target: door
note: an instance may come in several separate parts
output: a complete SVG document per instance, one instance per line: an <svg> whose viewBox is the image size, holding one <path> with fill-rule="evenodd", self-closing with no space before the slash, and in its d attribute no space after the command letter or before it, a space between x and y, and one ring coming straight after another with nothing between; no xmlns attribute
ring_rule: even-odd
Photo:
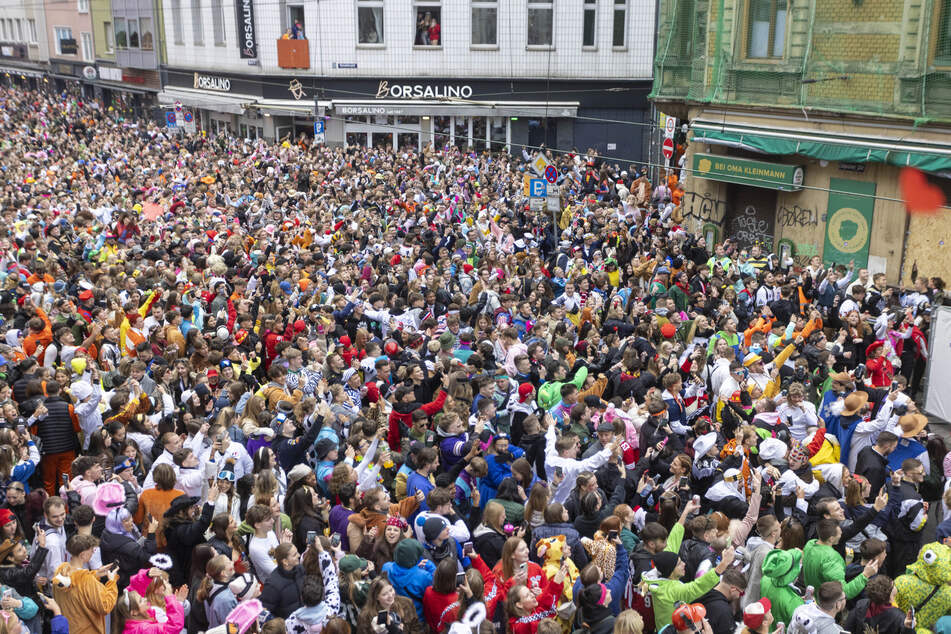
<svg viewBox="0 0 951 634"><path fill-rule="evenodd" d="M548 148L557 147L557 119L551 118L545 119L530 119L528 123L529 133L529 138L528 143L532 151L545 144Z"/></svg>
<svg viewBox="0 0 951 634"><path fill-rule="evenodd" d="M728 190L728 208L723 223L724 233L723 238L733 238L741 248L749 248L754 244L760 244L766 254L773 251L775 217L778 193L774 190L742 185L729 185Z"/></svg>

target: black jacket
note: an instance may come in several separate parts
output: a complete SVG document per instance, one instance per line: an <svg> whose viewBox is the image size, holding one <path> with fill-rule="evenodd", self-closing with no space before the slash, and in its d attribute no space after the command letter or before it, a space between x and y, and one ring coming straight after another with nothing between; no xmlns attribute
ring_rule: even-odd
<svg viewBox="0 0 951 634"><path fill-rule="evenodd" d="M322 426L322 418L317 418L303 436L291 438L278 434L270 445L285 472L290 471L295 465L303 463L308 449L312 447Z"/></svg>
<svg viewBox="0 0 951 634"><path fill-rule="evenodd" d="M169 572L171 584L176 587L186 583L188 570L194 546L205 542L204 534L210 524L214 511L214 503L207 502L203 505L199 519L193 522L181 522L170 525L166 528L165 535L167 545L166 549L174 564Z"/></svg>
<svg viewBox="0 0 951 634"><path fill-rule="evenodd" d="M101 536L100 545L102 561L106 563L115 560L119 562L119 574L118 585L121 590L128 585L130 578L140 570L150 566L149 559L156 551L155 538L154 534L148 537L143 545L125 535L104 531Z"/></svg>
<svg viewBox="0 0 951 634"><path fill-rule="evenodd" d="M506 540L505 535L486 527L478 527L473 534L473 545L475 550L481 557L488 567L492 568L500 560L501 556L502 548Z"/></svg>
<svg viewBox="0 0 951 634"><path fill-rule="evenodd" d="M721 592L714 588L709 591L698 599L698 602L705 606L706 610L706 617L714 634L733 634L736 628L736 623L733 608L730 602Z"/></svg>
<svg viewBox="0 0 951 634"><path fill-rule="evenodd" d="M532 546L530 550L530 557L535 561L541 564L541 560L537 558L537 544L540 539L550 538L560 535L564 535L566 539L566 544L570 550L570 555L572 560L580 570L589 563L589 557L580 541L580 536L578 532L570 523L546 523L534 529L532 533Z"/></svg>
<svg viewBox="0 0 951 634"><path fill-rule="evenodd" d="M28 565L24 567L9 565L0 566L0 583L11 587L22 596L31 597L38 601L35 579L49 552L46 548L38 546Z"/></svg>
<svg viewBox="0 0 951 634"><path fill-rule="evenodd" d="M48 411L47 415L36 423L37 435L42 441L42 454L45 455L76 450L78 446L76 429L78 421L71 405L58 396L45 399L44 404ZM77 420L75 427L73 420Z"/></svg>
<svg viewBox="0 0 951 634"><path fill-rule="evenodd" d="M300 591L305 576L302 567L299 565L289 571L280 566L275 569L263 586L260 598L262 604L273 616L286 619L294 611L300 607Z"/></svg>
<svg viewBox="0 0 951 634"><path fill-rule="evenodd" d="M904 626L904 615L901 610L895 607L890 607L872 617L866 617L870 603L870 599L862 599L857 603L855 608L849 613L844 625L845 630L851 632L873 631L879 634L913 634L915 630Z"/></svg>
<svg viewBox="0 0 951 634"><path fill-rule="evenodd" d="M873 501L881 489L885 484L889 476L888 462L887 458L879 453L870 445L861 449L857 457L854 473L857 475L861 475L867 479L871 487L871 491L869 495L869 501Z"/></svg>
<svg viewBox="0 0 951 634"><path fill-rule="evenodd" d="M689 538L682 541L679 555L685 564L685 571L683 578L685 583L694 580L697 576L697 572L703 561L708 560L715 566L715 560L716 554L712 549L708 543L693 538Z"/></svg>

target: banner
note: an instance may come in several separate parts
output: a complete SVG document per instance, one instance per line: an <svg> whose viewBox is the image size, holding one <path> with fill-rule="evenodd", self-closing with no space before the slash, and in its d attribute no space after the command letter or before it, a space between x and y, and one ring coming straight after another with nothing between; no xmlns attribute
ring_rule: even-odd
<svg viewBox="0 0 951 634"><path fill-rule="evenodd" d="M722 155L694 153L694 168L696 175L702 178L783 191L801 191L805 172L801 166L772 163Z"/></svg>
<svg viewBox="0 0 951 634"><path fill-rule="evenodd" d="M831 178L823 257L824 263L847 264L854 259L856 269L867 267L873 215L874 211L876 183L870 182Z"/></svg>
<svg viewBox="0 0 951 634"><path fill-rule="evenodd" d="M253 0L235 0L236 16L236 31L238 35L240 54L240 59L256 59L258 56L257 52L256 31Z"/></svg>

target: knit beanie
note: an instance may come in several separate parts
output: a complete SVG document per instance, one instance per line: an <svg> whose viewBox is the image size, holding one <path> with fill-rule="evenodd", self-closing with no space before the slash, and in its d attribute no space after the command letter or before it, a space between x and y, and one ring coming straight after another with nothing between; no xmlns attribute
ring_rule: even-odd
<svg viewBox="0 0 951 634"><path fill-rule="evenodd" d="M423 546L415 539L410 538L402 541L396 546L393 558L396 564L403 568L408 569L416 566L423 556L424 552Z"/></svg>
<svg viewBox="0 0 951 634"><path fill-rule="evenodd" d="M448 522L443 518L439 516L432 516L425 520L423 527L423 534L426 541L432 543L448 525Z"/></svg>
<svg viewBox="0 0 951 634"><path fill-rule="evenodd" d="M679 554L667 551L663 551L653 556L654 565L661 577L668 578L674 570L679 560Z"/></svg>

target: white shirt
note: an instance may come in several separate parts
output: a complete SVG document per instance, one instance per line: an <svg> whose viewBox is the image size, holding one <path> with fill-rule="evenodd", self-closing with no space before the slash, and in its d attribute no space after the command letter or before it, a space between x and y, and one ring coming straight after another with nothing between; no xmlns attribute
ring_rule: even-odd
<svg viewBox="0 0 951 634"><path fill-rule="evenodd" d="M565 503L573 488L578 474L584 471L594 471L608 461L611 451L607 448L603 449L594 455L582 460L578 460L559 456L555 448L556 440L555 426L551 425L546 432L545 466L548 482L553 482L555 467L561 467L564 478L555 490L552 498L552 502Z"/></svg>
<svg viewBox="0 0 951 634"><path fill-rule="evenodd" d="M257 575L262 585L266 582L272 572L276 569L277 565L274 559L268 553L279 545L279 540L273 531L270 531L265 538L251 537L249 547L249 555L254 566Z"/></svg>
<svg viewBox="0 0 951 634"><path fill-rule="evenodd" d="M808 427L818 427L818 418L814 404L804 400L799 406L795 407L791 406L787 403L783 403L777 410L778 418L784 421L788 420L790 431L790 435L797 440L802 441L806 438Z"/></svg>

